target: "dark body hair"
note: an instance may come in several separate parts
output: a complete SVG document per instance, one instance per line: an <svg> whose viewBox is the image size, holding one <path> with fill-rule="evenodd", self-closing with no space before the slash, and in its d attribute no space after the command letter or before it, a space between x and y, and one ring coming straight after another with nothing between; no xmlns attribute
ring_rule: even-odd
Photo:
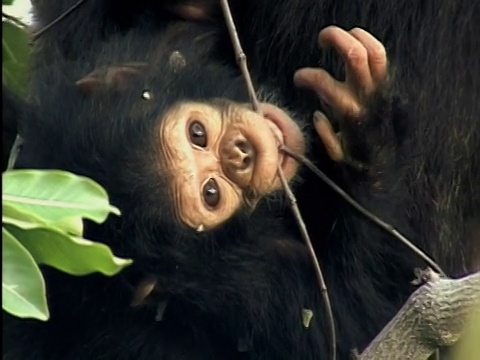
<svg viewBox="0 0 480 360"><path fill-rule="evenodd" d="M151 359L249 359L321 359L329 357L328 333L323 306L305 247L300 241L294 224L281 199L270 200L250 217L235 219L217 232L199 235L181 231L154 201L161 198L160 185L142 174L134 160L148 161L153 155L149 134L153 123L172 101L180 99L208 100L217 96L247 102L243 82L236 69L227 34L219 25L169 24L174 19L151 1L138 1L134 10L113 1L88 1L68 20L40 39L32 101L38 106L38 118L21 129L26 140L19 167L63 168L94 177L105 186L124 215L101 227L87 226L87 236L108 242L118 255L133 257L136 265L111 280L98 276L73 278L46 269L52 317L48 324L8 319L5 359ZM477 122L480 67L478 61L480 23L473 22L479 6L473 2L428 1L416 4L405 1L274 1L261 0L234 3L234 15L256 84L268 96L273 88L279 104L293 110L304 124L306 133L313 133L310 114L320 105L316 97L293 87L293 74L299 67L320 65L340 78L343 66L335 55L317 49L317 31L333 23L346 27L363 26L386 44L392 68L392 82L371 102L370 117L381 120L383 128L394 129L395 136L380 143L382 149L395 149L379 176L385 191L373 191L370 180L330 163L318 142L311 140L309 155L362 203L408 234L414 242L431 254L450 275L459 275L473 269L479 234L475 227L480 215L480 191L478 187L480 130ZM353 347L363 348L393 315L412 290L413 267L424 265L413 254L353 211L315 179L306 175L296 192L326 276L337 326L340 357L345 358ZM124 93L86 102L75 93L74 82L95 67L137 60L165 66L167 55L176 50L184 52L188 66L181 76L154 68ZM145 277L154 275L160 287L159 302L168 301L162 321L155 321L156 305L133 310L129 305L133 289ZM46 24L66 9L73 1L44 2L38 11L40 23ZM301 309L314 309L314 320L307 330L301 323ZM140 95L146 83L156 99L144 106ZM365 143L366 151L378 143Z"/></svg>

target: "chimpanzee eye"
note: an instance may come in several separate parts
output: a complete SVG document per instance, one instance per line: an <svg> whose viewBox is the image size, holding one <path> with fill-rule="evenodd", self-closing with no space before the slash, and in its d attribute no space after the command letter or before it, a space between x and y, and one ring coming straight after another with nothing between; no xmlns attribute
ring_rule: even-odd
<svg viewBox="0 0 480 360"><path fill-rule="evenodd" d="M209 206L213 208L217 206L220 200L220 193L218 185L216 181L212 178L207 181L207 182L202 190L205 203Z"/></svg>
<svg viewBox="0 0 480 360"><path fill-rule="evenodd" d="M193 144L203 148L207 146L207 137L205 128L201 123L197 121L193 121L190 125L189 128L189 133L190 139Z"/></svg>

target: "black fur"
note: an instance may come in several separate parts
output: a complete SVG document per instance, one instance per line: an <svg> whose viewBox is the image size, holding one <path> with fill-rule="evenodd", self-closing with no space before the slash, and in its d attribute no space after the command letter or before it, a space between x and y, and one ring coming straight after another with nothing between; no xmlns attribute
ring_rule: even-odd
<svg viewBox="0 0 480 360"><path fill-rule="evenodd" d="M409 191L408 217L416 235L415 241L438 261L450 275L459 275L473 265L472 246L480 242L478 229L475 234L471 224L480 222L480 188L477 184L480 173L480 124L477 119L480 106L480 84L477 80L480 75L480 64L478 60L480 45L479 33L480 4L473 0L458 3L446 0L430 1L414 4L408 1L377 0L373 1L320 1L300 2L285 0L275 1L275 6L268 0L260 0L245 10L245 14L263 14L256 16L244 16L240 26L245 32L243 43L253 68L267 81L272 81L286 93L290 94L295 108L303 105L303 94L292 87L292 74L298 67L318 64L341 78L340 63L330 52L314 51L318 29L334 23L348 29L357 26L363 27L380 39L386 47L392 67L392 82L390 90L406 103L409 116L404 121L409 133L402 154L407 166L405 183ZM296 14L292 22L289 14Z"/></svg>
<svg viewBox="0 0 480 360"><path fill-rule="evenodd" d="M166 24L174 18L146 0L127 10L116 1L87 1L76 13L40 38L33 98L38 117L22 128L26 143L19 160L19 167L63 168L91 176L104 184L124 215L100 227L87 226L87 236L111 244L116 254L135 258L135 265L112 279L95 276L74 278L46 269L52 320L45 324L6 317L4 359L305 359L328 358L329 350L324 308L308 256L289 213L280 200L268 200L248 219L238 217L213 234L196 235L174 224L166 206L162 179L152 174L149 161L155 158L153 126L168 106L178 99L208 100L217 97L246 102L245 88L236 68L225 31L216 25L208 26L177 23L167 29ZM294 111L311 134L310 115L319 105L314 97L292 87L293 72L300 67L321 65L341 77L341 64L334 55L317 50L316 37L321 27L334 23L347 27L361 25L385 42L392 64L392 82L371 103L369 124L376 124L360 138L365 153L375 167L387 160L373 179L331 165L318 142L311 141L310 156L369 208L397 226L437 259L450 274L458 275L468 271L478 233L469 234L469 224L476 224L480 215L479 165L480 130L475 118L480 109L478 101L480 66L474 53L479 46L478 5L473 2L428 1L417 5L404 1L313 1L309 2L260 0L235 4L235 16L256 83L268 94L273 87L278 93L278 104ZM326 276L338 331L338 346L343 360L353 347L363 348L394 314L410 292L414 266L424 265L399 243L364 220L315 179L306 176L296 192ZM127 92L112 92L85 99L79 96L73 83L96 67L132 61L147 61L152 68L134 80ZM145 277L154 276L159 284L159 302L168 301L163 321L155 322L156 306L134 309L129 306L134 287ZM45 2L39 10L41 24L52 20L74 1ZM168 56L174 49L185 53L187 68L175 75L166 68ZM301 324L301 309L313 309L315 316L308 331ZM155 96L152 102L145 102L140 95L146 88ZM383 191L373 190L372 180L383 183Z"/></svg>

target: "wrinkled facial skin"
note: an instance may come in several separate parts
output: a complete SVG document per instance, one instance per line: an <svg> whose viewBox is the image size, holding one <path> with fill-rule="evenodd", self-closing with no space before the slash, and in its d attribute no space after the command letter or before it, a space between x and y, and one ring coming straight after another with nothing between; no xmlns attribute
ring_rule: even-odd
<svg viewBox="0 0 480 360"><path fill-rule="evenodd" d="M281 183L277 173L277 168L279 163L288 181L296 174L297 164L294 160L281 154L277 148L283 143L297 153L305 153L304 137L296 123L277 107L267 104L262 104L261 108L264 117L254 112L246 106L229 102L222 105L190 102L176 105L165 114L159 130L161 148L160 155L171 177L171 185L170 192L173 196L177 216L185 224L194 229L210 230L216 227L227 220L243 205L252 206L261 197L281 188Z"/></svg>

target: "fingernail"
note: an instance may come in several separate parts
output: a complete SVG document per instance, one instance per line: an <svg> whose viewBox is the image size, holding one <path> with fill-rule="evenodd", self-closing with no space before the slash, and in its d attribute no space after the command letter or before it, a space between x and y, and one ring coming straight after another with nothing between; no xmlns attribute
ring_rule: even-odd
<svg viewBox="0 0 480 360"><path fill-rule="evenodd" d="M317 122L321 120L326 118L325 114L322 112L317 110L317 111L314 112L313 117L315 122Z"/></svg>

